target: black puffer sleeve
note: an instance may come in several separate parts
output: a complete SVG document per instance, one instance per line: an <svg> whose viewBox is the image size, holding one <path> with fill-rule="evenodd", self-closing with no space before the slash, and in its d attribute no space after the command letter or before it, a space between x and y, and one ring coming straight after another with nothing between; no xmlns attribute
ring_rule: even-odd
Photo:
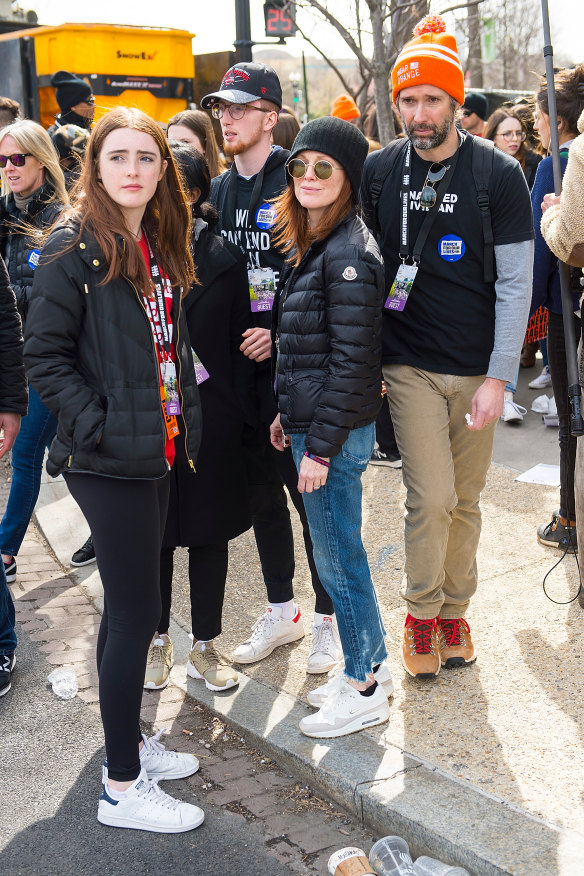
<svg viewBox="0 0 584 876"><path fill-rule="evenodd" d="M4 413L15 413L24 416L27 412L28 395L23 358L23 344L21 319L17 309L15 297L10 285L7 271L3 261L0 257L0 411Z"/></svg>

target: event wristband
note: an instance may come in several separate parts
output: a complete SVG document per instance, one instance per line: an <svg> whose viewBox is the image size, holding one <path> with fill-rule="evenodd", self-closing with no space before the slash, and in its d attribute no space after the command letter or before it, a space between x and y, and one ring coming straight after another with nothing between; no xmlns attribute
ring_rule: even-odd
<svg viewBox="0 0 584 876"><path fill-rule="evenodd" d="M305 456L328 468L329 466L330 468L330 463L323 459L306 451L304 455Z"/></svg>

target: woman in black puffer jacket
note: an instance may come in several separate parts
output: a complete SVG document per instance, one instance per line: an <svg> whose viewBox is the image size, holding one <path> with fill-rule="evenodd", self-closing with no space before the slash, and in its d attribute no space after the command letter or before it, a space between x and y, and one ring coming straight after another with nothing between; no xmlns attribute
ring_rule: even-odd
<svg viewBox="0 0 584 876"><path fill-rule="evenodd" d="M389 714L387 695L391 690L391 676L384 662L386 656L385 633L361 535L361 479L374 445L374 423L381 404L381 317L384 288L383 266L376 243L355 211L363 166L369 148L366 139L352 124L329 116L308 123L296 137L287 166L290 180L288 189L276 201L276 241L289 256L274 305L273 336L277 354L275 381L280 413L271 428L272 444L281 451L289 441L299 473L298 489L303 494L319 575L334 605L345 662L344 673L337 672L328 683L309 693L308 700L320 711L300 721L301 732L320 739L341 736L387 721Z"/></svg>
<svg viewBox="0 0 584 876"><path fill-rule="evenodd" d="M159 790L156 780L189 776L199 768L194 755L167 752L159 740L140 736L139 716L148 648L160 616L159 558L167 511L170 469L175 459L175 442L181 442L187 464L193 471L201 432L200 404L179 287L187 290L196 277L189 249L191 230L190 213L168 145L159 125L139 110L116 108L102 117L91 134L74 206L50 235L36 272L25 335L25 359L29 380L58 419L57 435L51 446L48 469L52 475L64 472L66 483L90 524L104 593L105 606L97 644L100 703L107 757L97 819L104 824L161 832L181 832L197 827L204 819L200 808L174 800Z"/></svg>
<svg viewBox="0 0 584 876"><path fill-rule="evenodd" d="M26 319L33 281L40 254L40 239L43 233L57 218L69 201L61 168L49 136L41 126L31 120L18 120L0 131L0 162L3 197L0 202L0 254L4 258L23 323ZM21 428L12 451L12 480L9 498L0 527L0 547L8 582L14 582L17 573L16 560L38 497L44 454L55 434L56 418L42 402L35 390L30 388L27 416L23 418Z"/></svg>

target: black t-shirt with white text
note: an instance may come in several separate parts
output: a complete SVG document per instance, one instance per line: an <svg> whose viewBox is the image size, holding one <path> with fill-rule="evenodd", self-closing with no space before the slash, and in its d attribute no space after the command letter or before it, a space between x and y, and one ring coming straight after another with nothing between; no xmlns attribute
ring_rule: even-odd
<svg viewBox="0 0 584 876"><path fill-rule="evenodd" d="M471 164L472 138L466 136L461 146L454 174L424 246L418 271L403 312L384 309L383 332L383 362L405 364L438 373L466 376L486 374L494 344L496 285L484 282L484 244L482 222ZM495 148L488 189L495 246L533 239L533 223L529 191L519 162ZM386 289L388 294L400 264L400 191L402 183L404 150L397 159L383 186L378 205L379 242L385 264ZM431 162L422 160L412 147L409 213L409 250L411 255L419 231L428 211L419 208L419 199ZM370 154L365 166L363 189L366 193L374 176L380 152Z"/></svg>

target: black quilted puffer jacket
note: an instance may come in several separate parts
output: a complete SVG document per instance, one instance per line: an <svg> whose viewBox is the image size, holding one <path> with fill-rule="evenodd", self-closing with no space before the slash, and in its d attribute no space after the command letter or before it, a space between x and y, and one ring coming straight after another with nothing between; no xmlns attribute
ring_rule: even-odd
<svg viewBox="0 0 584 876"><path fill-rule="evenodd" d="M63 252L79 235L73 223L56 228L45 245L35 277L25 332L25 362L28 379L46 405L58 418L58 429L49 451L47 470L54 477L65 470L86 472L124 478L158 478L169 470L164 455L166 431L161 408L158 365L150 322L137 288L123 276L102 286L108 267L93 237L86 232L70 251ZM175 440L186 442L186 456L195 464L201 435L201 411L192 355L179 290L175 288L172 317L182 415L187 426Z"/></svg>
<svg viewBox="0 0 584 876"><path fill-rule="evenodd" d="M38 229L39 234L56 220L63 208L62 204L52 200L54 189L47 183L33 196L27 205L26 210L21 211L17 208L12 192L0 205L0 252L6 263L12 288L16 297L18 307L22 317L26 318L29 300L40 252L39 241L35 239L34 232L23 233L22 225Z"/></svg>
<svg viewBox="0 0 584 876"><path fill-rule="evenodd" d="M297 268L285 268L273 308L273 362L277 357L276 388L282 426L285 433L307 433L306 446L310 453L331 458L338 454L350 431L375 421L381 405L381 328L384 287L383 263L376 242L361 219L353 211L337 225L326 240L312 245L305 254Z"/></svg>

